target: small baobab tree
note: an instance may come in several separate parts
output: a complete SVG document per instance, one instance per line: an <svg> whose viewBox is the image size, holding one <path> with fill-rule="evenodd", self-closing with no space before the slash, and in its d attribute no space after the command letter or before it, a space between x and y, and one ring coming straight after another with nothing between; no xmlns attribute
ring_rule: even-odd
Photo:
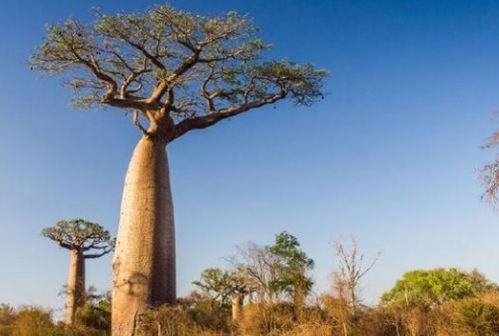
<svg viewBox="0 0 499 336"><path fill-rule="evenodd" d="M134 150L125 181L116 249L113 264L114 275L113 290L113 335L128 335L132 333L137 316L148 306L176 302L175 232L172 197L170 187L168 164L165 148L175 140L194 130L207 128L221 121L264 106L288 99L297 105L309 105L322 98L321 88L326 72L309 64L299 65L292 62L265 59L262 53L270 47L257 37L258 30L249 19L234 12L215 17L206 17L177 10L167 5L159 5L142 13L107 15L97 11L95 23L87 24L71 19L62 23L48 26L45 41L36 51L30 60L32 68L51 74L66 74L66 84L76 91L75 103L82 108L97 105L111 106L131 113L135 124L143 135Z"/></svg>
<svg viewBox="0 0 499 336"><path fill-rule="evenodd" d="M250 289L243 275L236 271L227 271L216 268L208 268L202 272L199 280L193 282L194 285L202 290L203 294L207 295L211 299L220 303L222 307L228 307L230 304L232 315L232 319L234 323L237 323L240 319L242 315L242 309L244 302L244 297L249 293Z"/></svg>
<svg viewBox="0 0 499 336"><path fill-rule="evenodd" d="M61 247L70 251L70 265L66 293L66 306L65 323L70 324L74 323L76 310L84 304L85 294L85 260L99 258L112 251L114 247L114 241L111 237L109 232L100 225L80 219L67 220L59 221L55 226L46 228L42 230L42 235L52 240Z"/></svg>

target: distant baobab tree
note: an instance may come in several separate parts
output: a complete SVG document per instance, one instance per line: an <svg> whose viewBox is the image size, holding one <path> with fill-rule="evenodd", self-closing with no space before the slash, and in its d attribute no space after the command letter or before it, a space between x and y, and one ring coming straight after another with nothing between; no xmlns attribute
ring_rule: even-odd
<svg viewBox="0 0 499 336"><path fill-rule="evenodd" d="M167 5L159 5L142 13L107 15L97 10L95 22L88 24L71 19L62 23L48 26L44 41L31 58L31 68L51 74L66 74L66 84L75 90L75 104L81 107L100 105L115 107L132 113L134 123L143 134L134 151L125 180L116 250L113 265L114 274L113 297L113 335L127 335L132 334L136 319L147 306L176 302L175 234L173 208L167 157L165 148L175 140L192 131L210 127L225 119L287 99L298 105L309 105L323 97L322 84L327 72L309 64L299 65L289 61L265 60L261 54L270 47L257 37L258 30L249 19L234 12L215 17L206 17L177 10Z"/></svg>
<svg viewBox="0 0 499 336"><path fill-rule="evenodd" d="M234 271L227 271L217 268L209 268L202 271L200 280L194 281L193 284L202 290L203 294L207 295L211 299L220 303L222 307L231 305L232 317L233 322L237 324L240 320L242 315L242 309L244 301L244 297L251 292L251 288L248 285L244 276L240 272Z"/></svg>
<svg viewBox="0 0 499 336"><path fill-rule="evenodd" d="M111 237L109 232L100 225L80 219L67 220L59 221L55 226L46 228L42 230L42 235L54 241L61 247L70 251L70 266L67 285L66 296L66 304L65 323L70 324L74 323L76 310L84 304L85 290L85 260L90 259L99 258L112 251L114 247L114 241Z"/></svg>

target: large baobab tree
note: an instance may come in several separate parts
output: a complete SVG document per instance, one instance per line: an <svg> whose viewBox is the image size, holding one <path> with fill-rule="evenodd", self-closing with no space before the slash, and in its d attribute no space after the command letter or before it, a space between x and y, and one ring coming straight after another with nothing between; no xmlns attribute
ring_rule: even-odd
<svg viewBox="0 0 499 336"><path fill-rule="evenodd" d="M146 306L176 302L174 217L167 158L165 148L176 139L194 130L207 128L223 120L263 106L289 99L297 105L309 105L322 97L321 88L326 71L317 69L310 65L298 65L289 61L265 60L261 54L270 47L255 36L259 31L247 18L232 12L216 17L205 17L177 10L167 5L160 5L142 13L107 15L97 11L95 23L87 24L71 19L62 23L48 26L45 41L32 56L31 67L49 74L65 73L66 84L76 90L75 102L78 106L87 107L97 104L119 108L131 113L135 124L143 134L134 151L125 181L114 262L113 317L113 331L116 336L132 334L135 319Z"/></svg>
<svg viewBox="0 0 499 336"><path fill-rule="evenodd" d="M114 247L114 241L111 237L109 232L100 225L80 219L67 220L59 221L55 226L46 228L42 230L42 235L52 240L61 247L70 251L70 264L66 294L66 306L65 323L70 324L74 323L76 310L84 304L85 290L85 260L99 258L112 251Z"/></svg>

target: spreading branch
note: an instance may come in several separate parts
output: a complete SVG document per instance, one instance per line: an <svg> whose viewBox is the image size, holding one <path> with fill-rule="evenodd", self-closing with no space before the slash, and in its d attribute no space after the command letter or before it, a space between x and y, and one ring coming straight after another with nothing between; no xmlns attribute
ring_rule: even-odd
<svg viewBox="0 0 499 336"><path fill-rule="evenodd" d="M58 222L55 226L46 228L42 230L42 235L52 240L61 247L70 250L76 250L82 252L85 258L97 258L109 253L114 249L115 243L115 239L112 239L109 232L102 227L101 225L80 219L74 219L68 221L64 220ZM84 253L89 251L94 253Z"/></svg>
<svg viewBox="0 0 499 336"><path fill-rule="evenodd" d="M308 64L300 65L287 61L265 61L263 53L270 47L257 37L258 30L249 19L234 12L215 17L205 17L177 10L167 5L161 5L142 13L108 15L96 10L96 24L87 24L71 19L60 24L48 25L45 40L30 59L32 68L51 74L61 74L67 77L66 84L75 90L75 104L80 107L103 105L140 112L149 121L149 129L134 120L135 125L147 136L162 136L167 141L171 141L192 130L209 127L225 119L287 98L298 105L309 105L323 97L322 84L327 72Z"/></svg>

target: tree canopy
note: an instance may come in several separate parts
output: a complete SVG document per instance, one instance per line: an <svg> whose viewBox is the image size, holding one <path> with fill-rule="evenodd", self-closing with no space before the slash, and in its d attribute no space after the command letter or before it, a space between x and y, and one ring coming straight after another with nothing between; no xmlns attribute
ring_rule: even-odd
<svg viewBox="0 0 499 336"><path fill-rule="evenodd" d="M199 280L193 282L194 285L198 287L206 294L214 300L218 300L223 305L229 305L230 301L230 297L234 294L242 293L246 293L248 289L244 278L236 272L232 271L227 271L217 268L208 268L203 271Z"/></svg>
<svg viewBox="0 0 499 336"><path fill-rule="evenodd" d="M327 72L309 64L299 65L287 60L267 60L263 53L271 47L258 38L258 28L246 17L231 11L222 16L207 17L177 10L168 5L159 5L142 13L107 15L95 9L96 20L91 25L71 18L62 23L47 26L45 41L36 51L30 60L32 68L51 74L65 73L66 85L75 90L75 106L88 107L98 104L134 110L134 123L146 134L155 134L160 130L169 133L165 136L170 141L193 129L205 128L221 120L288 97L297 105L308 105L323 97L322 84ZM140 116L146 117L150 125L147 130L140 124Z"/></svg>
<svg viewBox="0 0 499 336"><path fill-rule="evenodd" d="M314 264L313 260L307 257L306 253L300 249L300 245L296 237L285 231L276 235L274 244L266 248L275 258L275 269L277 276L270 282L270 288L277 292L285 292L291 295L295 294L297 290L300 290L307 294L312 287L313 283L312 279L306 274L309 269L313 268Z"/></svg>
<svg viewBox="0 0 499 336"><path fill-rule="evenodd" d="M439 268L430 270L416 270L405 273L401 279L397 281L394 287L390 290L382 295L381 299L381 303L385 305L412 304L422 305L431 307L442 304L446 302L473 296L478 293L496 286L486 279L483 275L476 271L466 272L453 268Z"/></svg>
<svg viewBox="0 0 499 336"><path fill-rule="evenodd" d="M42 230L42 235L52 240L62 247L71 250L75 249L84 252L95 250L98 252L94 254L88 253L82 255L86 258L98 258L112 251L114 247L114 239L112 239L108 230L104 229L101 225L80 219L74 219L72 220L63 220L58 222L55 226L46 228Z"/></svg>

